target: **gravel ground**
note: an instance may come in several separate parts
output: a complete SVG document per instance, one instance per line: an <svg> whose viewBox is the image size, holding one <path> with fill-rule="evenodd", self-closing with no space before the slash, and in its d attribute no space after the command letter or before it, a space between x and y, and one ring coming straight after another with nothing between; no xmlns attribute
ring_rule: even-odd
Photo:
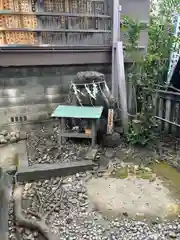
<svg viewBox="0 0 180 240"><path fill-rule="evenodd" d="M58 185L60 178L37 182L31 185L30 190L26 190L25 195L26 200L25 204L27 208L32 201L30 208L35 211L49 212L56 204L54 211L49 214L48 223L51 229L57 234L59 234L59 240L132 240L157 240L180 239L180 216L172 222L166 222L160 223L158 219L150 223L148 222L138 221L134 219L107 219L95 209L89 201L86 189L86 182L95 174L90 172L80 173L64 179L61 188L56 191L54 199L51 195ZM47 131L41 125L36 131L32 132L27 141L27 148L29 156L29 164L41 163L68 162L75 161L83 159L85 153L90 145L79 143L69 142L60 149L59 148L57 142L57 128L54 127ZM123 158L122 151L117 152L118 148L113 151L107 151L102 161L106 158L108 160L112 158L115 160ZM32 232L28 230L21 230L23 236L22 240L34 240L40 239L37 232ZM9 240L14 240L13 213L11 203L9 224L10 232ZM145 159L148 153L145 150L141 158ZM61 204L57 205L57 203L61 197L62 190L63 188L63 196L61 200ZM37 192L41 200L41 203L38 202L39 197L36 198ZM126 146L122 146L126 149Z"/></svg>
<svg viewBox="0 0 180 240"><path fill-rule="evenodd" d="M27 151L29 163L29 165L37 164L42 163L61 163L59 162L67 163L75 161L80 161L84 159L84 156L88 150L90 143L89 141L83 142L81 141L75 142L71 140L66 141L66 143L61 146L59 146L58 141L58 127L55 126L50 128L45 127L41 125L38 129L36 129L30 133L28 134L27 145Z"/></svg>
<svg viewBox="0 0 180 240"><path fill-rule="evenodd" d="M50 228L57 234L59 234L59 240L106 240L157 240L180 239L180 217L172 222L164 222L162 223L155 221L150 224L148 222L138 221L131 219L108 219L104 217L94 209L91 203L89 202L86 190L86 182L93 176L92 172L88 172L84 173L79 173L64 179L61 186L56 190L57 186L59 186L60 178L42 181L26 185L24 194L26 201L26 207L31 203L27 199L33 200L30 208L34 211L41 211L37 209L42 207L42 212L48 212L56 205L54 211L50 213L48 220ZM38 233L33 233L28 230L22 231L23 240L30 240L38 239ZM12 226L12 211L10 211L10 240L14 239L14 229ZM38 189L38 195L42 201L40 205L36 199L36 193ZM62 195L61 204L57 205L60 201L59 200ZM54 196L51 192L55 192Z"/></svg>

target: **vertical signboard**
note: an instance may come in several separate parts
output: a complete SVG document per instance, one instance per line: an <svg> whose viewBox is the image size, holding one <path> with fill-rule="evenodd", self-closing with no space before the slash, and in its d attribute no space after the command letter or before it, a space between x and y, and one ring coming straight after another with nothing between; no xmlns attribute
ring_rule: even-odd
<svg viewBox="0 0 180 240"><path fill-rule="evenodd" d="M113 132L114 123L113 125L114 116L114 109L109 109L108 111L108 115L107 130L107 134L112 134Z"/></svg>

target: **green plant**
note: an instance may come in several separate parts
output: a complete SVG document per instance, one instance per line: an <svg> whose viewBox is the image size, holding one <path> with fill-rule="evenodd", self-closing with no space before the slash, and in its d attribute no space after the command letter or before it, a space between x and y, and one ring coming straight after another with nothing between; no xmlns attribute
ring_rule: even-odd
<svg viewBox="0 0 180 240"><path fill-rule="evenodd" d="M135 145L141 145L143 146L147 144L152 140L154 139L153 129L154 127L151 122L151 118L146 121L145 122L146 115L144 115L141 113L142 114L137 114L135 119L134 119L130 122L129 123L129 127L127 137L127 141L132 144Z"/></svg>
<svg viewBox="0 0 180 240"><path fill-rule="evenodd" d="M154 103L152 93L156 85L156 90L161 85L165 85L168 69L170 53L174 44L172 43L177 43L179 40L173 36L172 31L173 30L172 17L174 11L178 12L180 0L159 0L155 2L151 1L149 25L145 26L134 20L129 19L128 17L124 17L124 23L123 28L126 38L126 55L132 59L132 63L128 70L127 79L131 84L132 88L135 89L136 95L136 110L133 118L130 122L127 137L128 142L135 144L145 145L153 139L154 119ZM143 28L148 29L149 38L148 47L146 55L141 54L138 48L138 42L140 37L140 33ZM156 10L158 6L159 11Z"/></svg>

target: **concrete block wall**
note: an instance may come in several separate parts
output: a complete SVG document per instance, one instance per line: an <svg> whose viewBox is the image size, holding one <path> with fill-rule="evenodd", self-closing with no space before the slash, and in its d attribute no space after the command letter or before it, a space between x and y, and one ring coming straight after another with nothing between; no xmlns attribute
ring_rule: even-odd
<svg viewBox="0 0 180 240"><path fill-rule="evenodd" d="M49 116L52 112L59 104L63 104L68 98L69 87L75 76L79 71L85 71L89 70L101 72L101 73L105 74L106 80L110 86L111 72L111 66L106 64L102 65L87 65L65 66L56 66L34 67L9 67L0 69L0 127L3 128L8 124L13 126L19 124L23 124L27 122L49 118Z"/></svg>

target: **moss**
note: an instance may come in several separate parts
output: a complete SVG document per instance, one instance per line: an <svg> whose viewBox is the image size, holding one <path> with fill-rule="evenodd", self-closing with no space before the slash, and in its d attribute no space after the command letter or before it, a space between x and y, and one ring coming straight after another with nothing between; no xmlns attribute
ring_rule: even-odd
<svg viewBox="0 0 180 240"><path fill-rule="evenodd" d="M147 179L151 179L152 177L152 173L143 169L140 169L136 171L136 177L138 178Z"/></svg>
<svg viewBox="0 0 180 240"><path fill-rule="evenodd" d="M128 168L126 167L121 167L123 168L118 168L112 173L112 177L123 179L127 178L128 176Z"/></svg>
<svg viewBox="0 0 180 240"><path fill-rule="evenodd" d="M150 165L151 168L156 175L164 179L164 181L170 183L171 187L172 186L180 192L180 172L176 169L172 167L166 162L160 162L159 164L155 163Z"/></svg>
<svg viewBox="0 0 180 240"><path fill-rule="evenodd" d="M148 179L150 180L152 177L152 173L150 169L148 168L141 168L143 167L136 169L134 165L131 165L129 166L118 168L117 169L113 171L112 176L113 177L117 178L124 179L128 177L128 175L135 175L137 178Z"/></svg>

